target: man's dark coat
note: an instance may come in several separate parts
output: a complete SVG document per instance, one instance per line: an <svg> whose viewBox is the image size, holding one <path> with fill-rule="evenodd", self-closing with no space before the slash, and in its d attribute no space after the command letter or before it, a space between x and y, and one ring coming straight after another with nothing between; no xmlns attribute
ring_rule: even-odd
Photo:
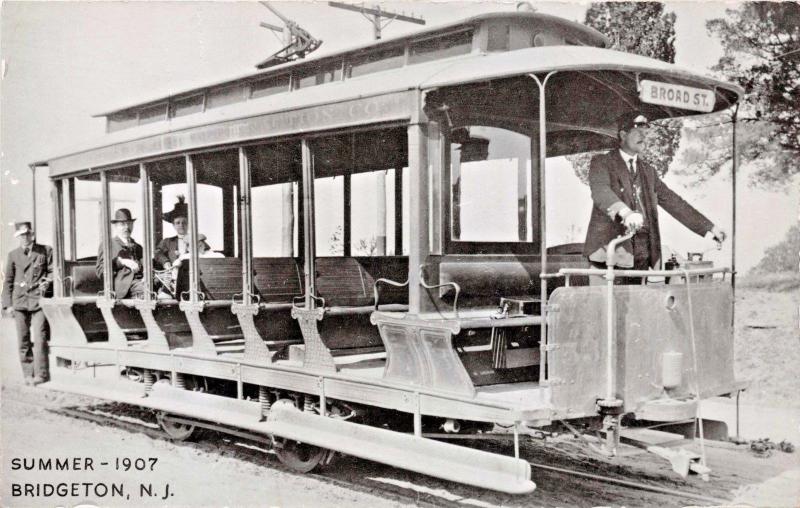
<svg viewBox="0 0 800 508"><path fill-rule="evenodd" d="M592 197L594 203L584 246L584 254L592 261L605 262L605 248L610 241L625 232L625 227L618 217L610 218L609 211L615 203L622 201L631 211L635 209L635 193L632 175L618 149L593 157L590 164L589 181ZM690 230L701 236L713 229L714 224L664 184L650 165L639 156L637 164L642 186L642 203L650 240L650 253L649 266L654 267L658 264L661 254L661 243L657 209L659 205ZM632 252L630 240L620 246L628 253Z"/></svg>
<svg viewBox="0 0 800 508"><path fill-rule="evenodd" d="M52 288L53 266L53 258L52 247L35 243L30 246L30 255L25 255L22 247L12 250L8 255L5 271L2 298L2 308L12 307L16 310L36 311L40 308L39 299L45 296L49 296Z"/></svg>
<svg viewBox="0 0 800 508"><path fill-rule="evenodd" d="M131 238L128 245L124 245L118 237L114 236L110 242L110 256L112 261L113 281L112 289L118 299L124 298L128 295L132 282L137 278L142 278L142 270L143 248ZM104 270L103 263L104 263L103 248L102 243L99 248L96 266L96 272L98 277L102 279ZM135 261L139 264L140 268L139 272L135 273L129 268L124 266L120 263L119 259L131 259Z"/></svg>

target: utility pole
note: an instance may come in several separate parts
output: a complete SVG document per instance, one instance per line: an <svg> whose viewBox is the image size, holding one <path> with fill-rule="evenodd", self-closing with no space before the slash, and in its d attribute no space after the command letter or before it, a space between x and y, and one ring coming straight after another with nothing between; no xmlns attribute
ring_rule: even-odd
<svg viewBox="0 0 800 508"><path fill-rule="evenodd" d="M393 20L403 21L423 25L427 24L424 19L412 16L408 16L402 13L396 13L382 10L379 5L373 8L348 4L339 2L329 1L328 5L332 7L361 13L373 26L374 39L379 40L381 36L382 29L389 25ZM385 23L382 18L388 18Z"/></svg>

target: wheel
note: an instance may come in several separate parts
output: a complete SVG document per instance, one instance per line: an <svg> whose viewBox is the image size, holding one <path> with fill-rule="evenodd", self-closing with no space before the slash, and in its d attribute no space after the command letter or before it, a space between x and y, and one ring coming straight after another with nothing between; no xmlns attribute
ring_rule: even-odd
<svg viewBox="0 0 800 508"><path fill-rule="evenodd" d="M201 429L194 425L175 422L168 418L169 414L162 411L156 412L156 419L159 425L172 441L193 441L197 439ZM187 389L199 391L204 391L202 387L198 387L195 377L191 376L186 379L185 383ZM170 384L169 379L161 379L156 383L161 383Z"/></svg>
<svg viewBox="0 0 800 508"><path fill-rule="evenodd" d="M169 415L164 412L156 412L156 418L160 426L172 441L190 441L196 439L200 429L193 425L175 422L167 418Z"/></svg>
<svg viewBox="0 0 800 508"><path fill-rule="evenodd" d="M272 436L273 448L279 460L285 465L297 472L306 473L310 472L316 468L321 464L330 462L333 452L327 449L293 440L289 440L278 436ZM288 399L282 399L275 402L273 406L278 405L285 405L299 411L294 402Z"/></svg>
<svg viewBox="0 0 800 508"><path fill-rule="evenodd" d="M275 453L280 461L285 465L293 470L303 473L307 473L317 468L320 464L324 462L328 454L329 450L312 445L307 444L276 437L273 440Z"/></svg>

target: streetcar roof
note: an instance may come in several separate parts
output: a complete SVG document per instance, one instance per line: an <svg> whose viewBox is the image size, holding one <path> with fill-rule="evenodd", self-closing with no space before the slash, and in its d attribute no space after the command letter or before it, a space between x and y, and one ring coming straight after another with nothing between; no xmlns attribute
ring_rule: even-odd
<svg viewBox="0 0 800 508"><path fill-rule="evenodd" d="M433 35L445 35L463 27L475 26L482 22L504 18L536 21L546 26L551 26L587 37L595 44L602 47L609 47L610 43L605 35L591 27L553 15L531 12L494 12L481 14L449 23L432 26L403 35L385 38L378 41L373 40L329 53L316 53L306 58L274 66L254 72L249 72L234 76L227 75L217 78L172 85L159 91L151 91L138 100L127 101L123 104L113 106L91 116L101 117L149 104L156 104L174 97L190 95L208 89L233 84L241 81L273 75L277 76L294 69L304 67L312 67L322 61L336 59L368 49L377 51L410 40L422 40Z"/></svg>
<svg viewBox="0 0 800 508"><path fill-rule="evenodd" d="M704 76L678 66L650 58L601 48L574 46L549 46L499 53L475 53L443 60L438 60L365 75L343 81L338 81L232 104L208 110L202 114L179 117L109 133L92 143L50 159L54 160L76 154L174 132L236 120L371 97L417 89L425 91L439 88L529 74L542 75L550 71L567 72L613 72L640 73L699 87L714 88L725 100L717 102L713 111L723 110L737 102L743 93L740 86ZM88 169L61 167L51 177ZM666 114L662 116L685 116L699 114L691 111L680 111L680 114ZM115 160L102 165L122 163L126 160Z"/></svg>

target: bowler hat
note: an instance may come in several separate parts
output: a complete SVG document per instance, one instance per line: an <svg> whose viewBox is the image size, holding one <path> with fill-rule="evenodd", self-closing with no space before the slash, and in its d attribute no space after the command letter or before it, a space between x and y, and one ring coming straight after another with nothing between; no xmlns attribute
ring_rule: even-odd
<svg viewBox="0 0 800 508"><path fill-rule="evenodd" d="M174 206L172 210L163 214L163 219L168 222L173 223L176 217L184 217L188 218L188 208L185 202L185 198L182 194L177 196L178 201Z"/></svg>
<svg viewBox="0 0 800 508"><path fill-rule="evenodd" d="M648 119L638 111L631 111L622 114L616 119L617 128L617 132L622 131L628 132L635 127L644 126L648 124Z"/></svg>
<svg viewBox="0 0 800 508"><path fill-rule="evenodd" d="M19 222L14 223L15 229L14 237L18 237L30 233L32 234L34 232L32 228L31 222L27 221Z"/></svg>
<svg viewBox="0 0 800 508"><path fill-rule="evenodd" d="M121 208L116 211L114 217L110 222L112 223L127 222L131 222L137 220L132 217L130 210L126 208Z"/></svg>

